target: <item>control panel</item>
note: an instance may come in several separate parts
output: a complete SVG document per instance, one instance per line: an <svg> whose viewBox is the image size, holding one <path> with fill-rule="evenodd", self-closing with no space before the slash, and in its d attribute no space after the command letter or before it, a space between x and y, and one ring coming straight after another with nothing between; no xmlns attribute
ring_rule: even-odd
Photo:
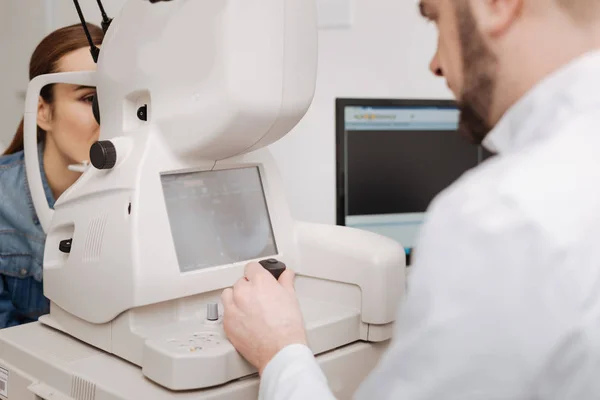
<svg viewBox="0 0 600 400"><path fill-rule="evenodd" d="M145 342L144 351L143 373L149 378L173 390L187 390L223 384L233 379L254 374L255 370L237 351L227 339L224 332L222 322L223 308L218 302L208 302L204 308L205 313L195 322L193 327L182 322L169 327L173 334L164 333L159 337L148 338ZM277 259L269 258L258 262L277 280L286 269L286 265Z"/></svg>

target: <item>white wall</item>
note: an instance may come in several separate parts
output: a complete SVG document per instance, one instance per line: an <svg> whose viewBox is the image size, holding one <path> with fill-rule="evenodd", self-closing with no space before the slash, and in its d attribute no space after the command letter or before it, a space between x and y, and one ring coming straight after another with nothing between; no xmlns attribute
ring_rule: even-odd
<svg viewBox="0 0 600 400"><path fill-rule="evenodd" d="M296 218L309 221L334 224L335 218L335 97L429 98L452 98L442 79L434 78L428 70L429 61L435 50L436 34L434 26L423 21L418 12L415 0L355 0L355 23L349 30L321 30L319 37L319 74L314 101L307 115L293 131L273 146L273 152L280 166L291 206Z"/></svg>
<svg viewBox="0 0 600 400"><path fill-rule="evenodd" d="M64 26L80 22L80 21L72 0L49 0L52 4L51 8L53 29ZM85 18L88 22L100 25L101 21L101 15L96 0L78 0ZM126 0L102 0L102 3L106 12L109 17L115 17L119 12Z"/></svg>
<svg viewBox="0 0 600 400"><path fill-rule="evenodd" d="M321 30L319 37L319 72L315 98L307 115L293 131L273 146L273 152L279 164L292 210L297 218L316 222L335 223L335 139L334 102L336 97L447 98L451 97L442 80L433 78L427 69L435 44L435 29L419 17L415 0L353 0L355 5L354 26L345 30ZM2 54L8 55L0 64L2 74L0 96L0 142L10 140L22 113L22 106L16 91L26 89L27 63L34 46L50 30L79 21L71 0L0 0L0 33ZM100 19L95 0L79 0L87 21L99 23ZM118 11L125 0L103 0L107 13L113 17ZM50 13L44 14L44 6L51 3Z"/></svg>
<svg viewBox="0 0 600 400"><path fill-rule="evenodd" d="M0 57L0 151L4 150L5 146L10 142L23 115L23 105L22 92L27 87L29 58L35 47L45 33L45 14L42 0L0 0Z"/></svg>

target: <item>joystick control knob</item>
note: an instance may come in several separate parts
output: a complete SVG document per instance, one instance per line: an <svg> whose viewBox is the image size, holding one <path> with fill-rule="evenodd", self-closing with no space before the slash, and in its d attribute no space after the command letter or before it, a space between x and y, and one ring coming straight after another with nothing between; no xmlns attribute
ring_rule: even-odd
<svg viewBox="0 0 600 400"><path fill-rule="evenodd" d="M270 259L263 260L259 262L262 266L272 274L277 281L279 277L285 270L287 266L282 262L272 258Z"/></svg>

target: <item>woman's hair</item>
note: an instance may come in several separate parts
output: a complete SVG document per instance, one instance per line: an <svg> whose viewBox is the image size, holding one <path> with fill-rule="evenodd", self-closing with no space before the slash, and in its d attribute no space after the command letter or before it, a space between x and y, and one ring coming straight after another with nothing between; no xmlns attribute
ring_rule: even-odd
<svg viewBox="0 0 600 400"><path fill-rule="evenodd" d="M62 28L51 33L42 40L36 48L31 57L29 67L29 79L31 80L37 76L59 72L58 65L61 59L70 52L86 47L90 46L81 24L76 24ZM5 151L5 155L18 152L24 150L24 122L22 119L14 137L11 143ZM87 26L94 45L101 45L104 36L104 32L100 27L88 23ZM47 85L41 90L40 94L46 103L51 105L53 101L53 85ZM44 140L46 132L38 126L37 131L38 141Z"/></svg>

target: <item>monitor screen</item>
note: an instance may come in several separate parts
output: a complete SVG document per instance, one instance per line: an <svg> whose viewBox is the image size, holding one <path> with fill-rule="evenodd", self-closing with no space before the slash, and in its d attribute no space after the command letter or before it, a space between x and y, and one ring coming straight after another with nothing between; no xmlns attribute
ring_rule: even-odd
<svg viewBox="0 0 600 400"><path fill-rule="evenodd" d="M454 103L443 101L344 101L338 99L338 130L337 134L338 174L338 224L369 230L395 239L403 245L409 256L416 243L426 210L433 198L466 172L491 155L479 147L471 144L457 132L459 112Z"/></svg>
<svg viewBox="0 0 600 400"><path fill-rule="evenodd" d="M186 272L253 259L277 256L277 249L258 167L232 169L172 174L162 174L161 179L168 216L178 261L181 272Z"/></svg>

